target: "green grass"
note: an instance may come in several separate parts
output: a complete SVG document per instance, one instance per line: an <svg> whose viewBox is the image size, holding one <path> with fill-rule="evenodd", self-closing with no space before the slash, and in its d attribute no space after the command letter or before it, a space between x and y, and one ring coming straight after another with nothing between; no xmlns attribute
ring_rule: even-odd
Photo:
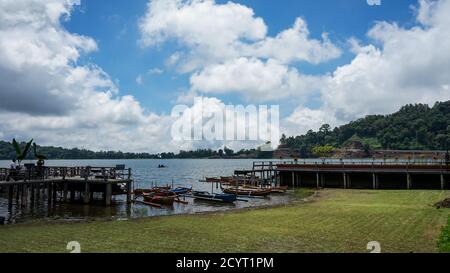
<svg viewBox="0 0 450 273"><path fill-rule="evenodd" d="M369 241L379 241L383 252L437 252L439 235L450 214L448 209L435 209L432 205L450 195L450 191L382 191L360 190L324 190L309 203L300 202L287 206L273 208L198 215L188 215L152 218L129 221L101 221L86 223L57 224L39 223L0 227L0 252L67 252L66 245L69 241L80 241L82 252L367 252L366 247ZM309 192L304 190L296 193L301 198L308 196Z"/></svg>
<svg viewBox="0 0 450 273"><path fill-rule="evenodd" d="M443 253L450 253L450 218L449 216L447 226L443 228L442 232L439 238L438 245L439 251Z"/></svg>

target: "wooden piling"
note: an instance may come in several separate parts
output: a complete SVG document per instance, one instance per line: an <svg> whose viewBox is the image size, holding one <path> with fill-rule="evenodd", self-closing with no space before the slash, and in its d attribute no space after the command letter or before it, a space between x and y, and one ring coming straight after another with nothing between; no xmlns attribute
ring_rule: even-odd
<svg viewBox="0 0 450 273"><path fill-rule="evenodd" d="M343 176L344 189L347 189L347 176L345 172L344 171Z"/></svg>
<svg viewBox="0 0 450 273"><path fill-rule="evenodd" d="M12 206L14 194L14 185L9 185L8 190L9 191L8 194L8 206Z"/></svg>
<svg viewBox="0 0 450 273"><path fill-rule="evenodd" d="M377 189L377 178L375 173L372 173L372 179L373 189Z"/></svg>
<svg viewBox="0 0 450 273"><path fill-rule="evenodd" d="M112 187L111 183L107 183L106 185L105 196L105 205L109 206L111 204L112 192Z"/></svg>
<svg viewBox="0 0 450 273"><path fill-rule="evenodd" d="M68 188L67 182L63 182L63 202L65 202L66 204L67 200Z"/></svg>
<svg viewBox="0 0 450 273"><path fill-rule="evenodd" d="M132 193L131 187L131 183L129 180L126 184L127 196L127 203L130 204L131 202L131 191Z"/></svg>
<svg viewBox="0 0 450 273"><path fill-rule="evenodd" d="M52 190L51 183L47 183L47 198L48 204L51 204L52 200Z"/></svg>
<svg viewBox="0 0 450 273"><path fill-rule="evenodd" d="M89 204L90 200L90 185L87 181L85 184L84 197L83 201L85 204Z"/></svg>
<svg viewBox="0 0 450 273"><path fill-rule="evenodd" d="M320 179L318 171L316 174L316 185L317 189L319 189L319 185L320 181L319 182Z"/></svg>
<svg viewBox="0 0 450 273"><path fill-rule="evenodd" d="M411 189L412 183L411 177L410 173L407 173L407 188L408 190Z"/></svg>
<svg viewBox="0 0 450 273"><path fill-rule="evenodd" d="M70 190L70 201L72 204L75 200L75 191L74 190Z"/></svg>
<svg viewBox="0 0 450 273"><path fill-rule="evenodd" d="M440 175L441 185L441 190L444 190L445 188L445 183L444 174L442 174Z"/></svg>

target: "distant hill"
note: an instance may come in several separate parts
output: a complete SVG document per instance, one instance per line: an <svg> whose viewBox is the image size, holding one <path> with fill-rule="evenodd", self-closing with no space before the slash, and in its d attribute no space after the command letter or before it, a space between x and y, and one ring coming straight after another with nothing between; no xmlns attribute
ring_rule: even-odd
<svg viewBox="0 0 450 273"><path fill-rule="evenodd" d="M368 151L377 149L392 150L445 150L450 148L450 101L445 102L438 102L432 108L425 104L412 104L404 106L397 112L389 115L371 115L342 126L332 129L329 125L325 124L316 132L310 130L304 135L292 137L287 137L283 135L281 141L281 148L294 150L298 151L300 157L311 157L313 147L330 145L336 148L354 148Z"/></svg>

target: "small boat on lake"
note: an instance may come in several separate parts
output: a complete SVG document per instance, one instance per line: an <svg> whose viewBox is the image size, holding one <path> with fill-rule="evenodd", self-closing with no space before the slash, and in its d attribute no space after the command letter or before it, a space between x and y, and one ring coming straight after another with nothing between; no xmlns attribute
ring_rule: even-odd
<svg viewBox="0 0 450 273"><path fill-rule="evenodd" d="M173 205L174 202L177 197L177 195L168 196L156 195L157 194L153 195L149 194L151 195L144 195L143 197L145 202L157 204L167 205L169 206Z"/></svg>
<svg viewBox="0 0 450 273"><path fill-rule="evenodd" d="M209 183L220 183L222 182L221 178L213 177L205 177L205 181Z"/></svg>
<svg viewBox="0 0 450 273"><path fill-rule="evenodd" d="M244 188L235 188L232 187L228 188L222 188L222 191L227 194L230 194L242 196L260 196L264 197L270 195L271 193L271 189L266 189L260 188L262 189Z"/></svg>
<svg viewBox="0 0 450 273"><path fill-rule="evenodd" d="M193 191L192 194L194 198L195 199L211 201L218 202L228 203L232 203L236 201L237 199L236 195L230 194L212 194L208 192L204 191Z"/></svg>
<svg viewBox="0 0 450 273"><path fill-rule="evenodd" d="M177 188L170 190L169 191L178 195L181 195L190 193L192 190L192 188L181 187L177 187Z"/></svg>
<svg viewBox="0 0 450 273"><path fill-rule="evenodd" d="M288 191L288 186L270 187L263 187L263 188L251 186L243 186L244 189L248 189L261 190L261 189L266 190L270 190L272 194L273 193L286 193L287 189Z"/></svg>

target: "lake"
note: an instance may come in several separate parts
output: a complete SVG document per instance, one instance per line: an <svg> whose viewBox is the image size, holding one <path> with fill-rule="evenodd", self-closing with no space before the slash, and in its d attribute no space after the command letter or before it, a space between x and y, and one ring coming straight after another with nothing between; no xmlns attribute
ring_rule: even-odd
<svg viewBox="0 0 450 273"><path fill-rule="evenodd" d="M121 220L133 218L179 214L188 214L251 207L279 205L288 203L293 197L288 195L273 195L267 198L251 198L246 202L240 201L230 205L210 203L186 198L188 205L175 203L174 206L161 209L138 204L127 205L123 197L116 196L111 207L106 207L99 201L89 205L79 204L58 203L50 207L45 201L39 202L32 207L28 207L23 209L19 206L13 206L12 210L8 212L7 199L0 195L0 216L6 217L8 223L19 223L41 218L75 220L80 219L103 218ZM200 182L206 176L233 176L234 170L252 169L253 159L180 159L166 160L146 159L144 160L46 160L46 166L79 166L112 167L118 164L123 164L132 169L132 177L135 183L135 188L149 188L153 185L168 185L191 187L195 190L201 190L221 192L220 189L213 188L211 184ZM1 160L0 167L8 167L10 162ZM168 168L157 168L161 164ZM23 163L32 163L25 160Z"/></svg>

